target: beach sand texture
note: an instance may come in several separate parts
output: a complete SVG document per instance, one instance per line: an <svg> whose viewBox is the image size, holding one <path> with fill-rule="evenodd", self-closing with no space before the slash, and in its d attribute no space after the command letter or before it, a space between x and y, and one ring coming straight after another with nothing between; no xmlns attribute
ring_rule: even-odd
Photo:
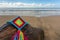
<svg viewBox="0 0 60 40"><path fill-rule="evenodd" d="M43 29L44 31L44 37L45 39L43 40L60 40L60 16L54 16L42 17L35 17L31 16L33 17L26 16L22 16L23 19L28 22L31 27L33 28L36 28L36 30L34 29L34 31L32 29L33 33L33 39L31 36L32 39L30 40L34 40L34 38L38 39L36 40L41 40L39 35L41 35L40 32L39 28L40 29ZM0 22L0 26L1 26L7 22L7 21L12 20L10 19L17 17L15 16L0 16L0 20L1 18ZM38 38L34 37L34 33L35 33L35 36L39 37ZM13 30L16 31L16 30L17 29ZM12 29L13 29L13 28L12 27ZM10 29L10 31L11 31L11 30ZM2 32L1 31L1 33L2 33ZM0 35L1 35L1 34L0 33Z"/></svg>

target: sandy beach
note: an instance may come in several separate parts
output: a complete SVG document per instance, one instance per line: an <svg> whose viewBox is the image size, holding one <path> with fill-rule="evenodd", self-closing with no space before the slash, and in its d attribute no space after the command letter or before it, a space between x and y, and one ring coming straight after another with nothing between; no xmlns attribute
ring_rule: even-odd
<svg viewBox="0 0 60 40"><path fill-rule="evenodd" d="M22 18L27 22L34 28L42 28L44 30L45 40L60 40L60 16L52 16L44 17L40 17L28 16L23 16L20 18ZM0 16L0 20L1 18L0 22L0 26L1 26L7 22L8 21L17 16ZM36 30L36 32L37 32L37 31Z"/></svg>

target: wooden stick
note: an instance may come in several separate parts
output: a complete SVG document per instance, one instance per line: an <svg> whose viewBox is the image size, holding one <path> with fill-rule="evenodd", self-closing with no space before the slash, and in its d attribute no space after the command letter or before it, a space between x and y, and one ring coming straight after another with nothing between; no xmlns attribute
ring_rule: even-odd
<svg viewBox="0 0 60 40"><path fill-rule="evenodd" d="M2 30L10 24L7 23L5 24L4 25L0 27L0 32Z"/></svg>

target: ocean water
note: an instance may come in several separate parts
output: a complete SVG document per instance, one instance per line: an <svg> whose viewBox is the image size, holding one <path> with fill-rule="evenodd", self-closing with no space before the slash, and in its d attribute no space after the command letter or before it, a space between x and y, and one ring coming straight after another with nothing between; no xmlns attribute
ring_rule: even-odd
<svg viewBox="0 0 60 40"><path fill-rule="evenodd" d="M60 10L55 10L57 9L51 10L53 9L49 10L43 10L45 9L39 10L26 10L22 9L24 10L20 10L16 9L18 10L14 9L15 10L11 9L2 9L4 10L0 9L0 15L12 15L25 16L34 16L38 17L49 16L60 15Z"/></svg>

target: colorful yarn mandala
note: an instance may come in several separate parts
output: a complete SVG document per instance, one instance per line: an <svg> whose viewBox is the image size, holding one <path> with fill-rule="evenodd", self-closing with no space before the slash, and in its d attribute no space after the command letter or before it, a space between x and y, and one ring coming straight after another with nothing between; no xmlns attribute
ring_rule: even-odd
<svg viewBox="0 0 60 40"><path fill-rule="evenodd" d="M25 34L24 36L24 32L21 31L22 28L26 26L24 25L28 24L18 16L18 17L9 22L11 24L16 28L18 29L18 30L13 36L11 40L28 40L28 38Z"/></svg>

